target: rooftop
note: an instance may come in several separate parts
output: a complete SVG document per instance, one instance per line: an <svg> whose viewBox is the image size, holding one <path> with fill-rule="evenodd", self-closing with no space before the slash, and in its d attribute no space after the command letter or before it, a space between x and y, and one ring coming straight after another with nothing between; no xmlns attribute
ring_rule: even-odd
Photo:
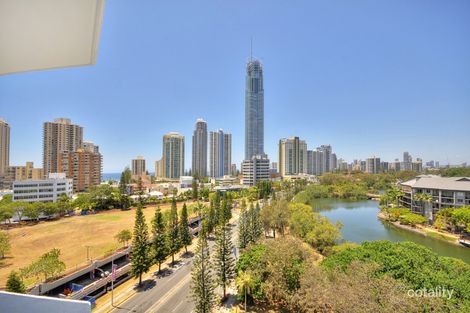
<svg viewBox="0 0 470 313"><path fill-rule="evenodd" d="M401 183L401 185L408 186L413 188L434 189L465 191L470 192L470 177L443 177L435 175L420 175L415 178Z"/></svg>

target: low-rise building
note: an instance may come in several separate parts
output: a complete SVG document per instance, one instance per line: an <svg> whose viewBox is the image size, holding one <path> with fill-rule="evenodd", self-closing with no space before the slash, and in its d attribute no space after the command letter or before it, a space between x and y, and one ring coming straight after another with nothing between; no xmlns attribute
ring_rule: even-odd
<svg viewBox="0 0 470 313"><path fill-rule="evenodd" d="M50 173L48 179L35 180L17 181L13 182L13 201L36 202L56 202L62 194L66 194L70 198L73 193L73 180L66 177L65 173Z"/></svg>
<svg viewBox="0 0 470 313"><path fill-rule="evenodd" d="M412 212L425 216L430 220L434 220L438 211L444 208L470 205L470 177L442 177L434 175L420 175L413 179L403 182L399 184L400 189L404 192L404 196L400 200L401 206L410 208ZM426 194L432 197L427 201L421 200L418 194Z"/></svg>
<svg viewBox="0 0 470 313"><path fill-rule="evenodd" d="M243 184L250 186L255 186L258 181L265 180L270 180L270 162L266 155L254 155L251 159L243 161L241 166L243 178Z"/></svg>

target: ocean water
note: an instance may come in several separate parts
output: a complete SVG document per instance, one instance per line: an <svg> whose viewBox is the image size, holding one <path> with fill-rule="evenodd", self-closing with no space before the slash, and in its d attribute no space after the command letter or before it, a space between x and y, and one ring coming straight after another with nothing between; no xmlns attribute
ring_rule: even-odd
<svg viewBox="0 0 470 313"><path fill-rule="evenodd" d="M119 181L120 179L121 173L103 173L102 176L102 181L110 181L108 180Z"/></svg>

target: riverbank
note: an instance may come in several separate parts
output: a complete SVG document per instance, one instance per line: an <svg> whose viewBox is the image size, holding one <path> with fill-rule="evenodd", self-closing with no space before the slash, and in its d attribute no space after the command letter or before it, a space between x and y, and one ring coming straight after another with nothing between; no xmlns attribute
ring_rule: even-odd
<svg viewBox="0 0 470 313"><path fill-rule="evenodd" d="M462 246L459 242L459 236L448 232L440 231L430 227L422 225L418 225L414 227L407 225L400 224L398 221L394 222L388 220L383 212L379 211L377 217L381 220L393 225L398 228L403 229L426 236L427 236L459 246Z"/></svg>

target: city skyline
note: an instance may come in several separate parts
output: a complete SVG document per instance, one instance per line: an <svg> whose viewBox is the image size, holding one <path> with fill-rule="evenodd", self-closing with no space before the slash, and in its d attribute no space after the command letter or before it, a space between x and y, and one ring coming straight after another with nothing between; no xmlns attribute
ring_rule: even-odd
<svg viewBox="0 0 470 313"><path fill-rule="evenodd" d="M93 67L64 69L0 77L0 114L11 127L10 150L10 165L20 165L32 160L37 165L42 164L42 123L64 116L85 128L88 137L99 143L103 161L103 172L120 172L137 155L143 155L151 165L160 158L162 149L160 137L171 131L178 131L185 136L189 145L195 118L204 117L210 129L220 128L229 129L233 137L232 163L240 164L244 157L244 67L249 59L250 37L254 38L254 56L260 58L264 69L265 90L265 152L272 161L277 161L277 145L280 138L298 136L306 141L309 149L326 144L333 145L338 156L350 162L375 155L388 162L400 157L405 150L426 160L437 160L442 165L470 162L470 148L468 144L470 104L469 84L470 44L464 35L470 24L464 13L470 4L445 6L433 1L408 4L405 9L397 3L363 4L348 8L349 14L328 4L306 4L301 8L278 4L268 6L254 2L252 11L247 12L229 4L218 5L211 9L221 11L206 21L197 16L198 7L190 4L178 11L178 29L158 31L168 20L163 13L177 10L176 5L164 4L159 14L150 2L131 9L137 11L129 21L115 20L130 9L124 2L108 3L105 19L97 64ZM197 45L197 49L184 49L185 45L193 46L193 39L211 43L217 37L217 45ZM164 45L153 44L145 40L150 35L155 35ZM355 31L364 35L353 43L349 38ZM132 49L138 43L146 43L149 49ZM283 17L289 21L280 28L275 24ZM187 145L185 160L191 160L191 149ZM205 70L210 66L217 69L217 75ZM433 23L438 12L441 20L438 26ZM419 13L422 17L418 24L412 17ZM139 115L131 114L133 107L139 107ZM320 15L329 12L330 21ZM192 163L187 161L185 166L188 170Z"/></svg>

